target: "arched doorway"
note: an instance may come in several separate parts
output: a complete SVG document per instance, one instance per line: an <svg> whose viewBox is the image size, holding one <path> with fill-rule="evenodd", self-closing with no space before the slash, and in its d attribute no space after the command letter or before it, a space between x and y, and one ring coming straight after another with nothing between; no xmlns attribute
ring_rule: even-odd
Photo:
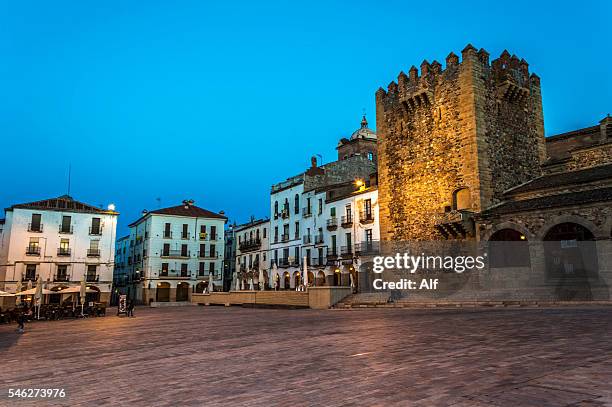
<svg viewBox="0 0 612 407"><path fill-rule="evenodd" d="M308 271L308 285L311 286L316 285L316 283L314 275L311 271Z"/></svg>
<svg viewBox="0 0 612 407"><path fill-rule="evenodd" d="M179 302L184 302L189 300L189 292L190 288L189 284L185 282L182 282L177 285L176 292L176 301Z"/></svg>
<svg viewBox="0 0 612 407"><path fill-rule="evenodd" d="M325 286L326 281L325 277L325 273L322 270L317 273L316 287L317 286Z"/></svg>
<svg viewBox="0 0 612 407"><path fill-rule="evenodd" d="M170 300L170 284L166 282L161 282L157 284L156 291L156 302L169 302Z"/></svg>
<svg viewBox="0 0 612 407"><path fill-rule="evenodd" d="M554 225L543 238L545 255L546 277L556 283L556 292L560 300L590 300L592 295L588 279L590 277L597 277L597 254L593 233L585 227L577 223L568 222Z"/></svg>
<svg viewBox="0 0 612 407"><path fill-rule="evenodd" d="M289 272L284 272L283 277L283 284L284 282L283 288L285 289L289 289L290 287L290 276Z"/></svg>
<svg viewBox="0 0 612 407"><path fill-rule="evenodd" d="M299 287L302 283L301 274L299 271L295 271L293 276L294 278L294 286L295 288Z"/></svg>
<svg viewBox="0 0 612 407"><path fill-rule="evenodd" d="M341 276L341 270L339 269L335 269L334 272L334 286L340 286L342 285Z"/></svg>
<svg viewBox="0 0 612 407"><path fill-rule="evenodd" d="M206 288L208 283L203 282L199 282L196 286L195 291L196 293L200 294L204 293L204 292Z"/></svg>
<svg viewBox="0 0 612 407"><path fill-rule="evenodd" d="M529 244L525 235L519 231L509 228L503 228L492 234L489 240L489 245L490 267L493 268L516 267L530 267L530 259Z"/></svg>

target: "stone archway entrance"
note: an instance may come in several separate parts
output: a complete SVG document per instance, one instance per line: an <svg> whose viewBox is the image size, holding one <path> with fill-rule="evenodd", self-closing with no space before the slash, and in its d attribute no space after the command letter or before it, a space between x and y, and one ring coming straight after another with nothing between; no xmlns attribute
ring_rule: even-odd
<svg viewBox="0 0 612 407"><path fill-rule="evenodd" d="M547 279L556 285L556 294L559 300L592 300L592 293L589 278L597 279L598 270L596 246L593 233L585 227L576 223L566 222L553 226L543 238L545 258L546 275Z"/></svg>
<svg viewBox="0 0 612 407"><path fill-rule="evenodd" d="M289 272L284 272L283 277L283 284L284 282L283 288L286 289L290 289L290 280L291 280Z"/></svg>
<svg viewBox="0 0 612 407"><path fill-rule="evenodd" d="M189 300L189 292L190 288L189 284L185 282L182 282L177 285L176 292L176 301L179 302L184 302Z"/></svg>
<svg viewBox="0 0 612 407"><path fill-rule="evenodd" d="M169 302L170 300L170 284L166 282L161 282L157 284L156 291L156 302Z"/></svg>
<svg viewBox="0 0 612 407"><path fill-rule="evenodd" d="M316 286L325 286L326 282L326 280L324 271L320 270L317 274Z"/></svg>

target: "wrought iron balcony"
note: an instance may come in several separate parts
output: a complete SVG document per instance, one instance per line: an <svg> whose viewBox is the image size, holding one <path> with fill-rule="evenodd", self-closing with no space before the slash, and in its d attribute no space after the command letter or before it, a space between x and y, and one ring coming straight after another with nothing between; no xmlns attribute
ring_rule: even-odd
<svg viewBox="0 0 612 407"><path fill-rule="evenodd" d="M70 281L70 279L68 275L62 274L56 274L53 279L54 282L66 282Z"/></svg>
<svg viewBox="0 0 612 407"><path fill-rule="evenodd" d="M327 220L327 229L329 230L333 230L337 229L338 225L338 221L336 217L334 217Z"/></svg>
<svg viewBox="0 0 612 407"><path fill-rule="evenodd" d="M43 232L43 225L42 223L36 224L29 223L28 226L28 232L32 232L41 233Z"/></svg>
<svg viewBox="0 0 612 407"><path fill-rule="evenodd" d="M95 274L86 273L86 282L98 282L99 280L99 275Z"/></svg>
<svg viewBox="0 0 612 407"><path fill-rule="evenodd" d="M32 281L34 282L38 280L39 276L38 274L33 273L29 273L25 272L27 273L22 274L22 281Z"/></svg>
<svg viewBox="0 0 612 407"><path fill-rule="evenodd" d="M218 252L214 251L198 251L198 258L204 259L205 258L217 258L219 254Z"/></svg>
<svg viewBox="0 0 612 407"><path fill-rule="evenodd" d="M289 265L289 259L287 258L281 258L279 259L278 260L278 267L288 267Z"/></svg>
<svg viewBox="0 0 612 407"><path fill-rule="evenodd" d="M345 228L350 227L353 225L353 219L352 215L345 215L341 217L341 226Z"/></svg>
<svg viewBox="0 0 612 407"><path fill-rule="evenodd" d="M338 257L338 253L337 248L329 248L327 252L327 258L328 260L332 259L336 259Z"/></svg>
<svg viewBox="0 0 612 407"><path fill-rule="evenodd" d="M304 235L303 238L303 243L306 244L312 244L313 241L312 236L313 235Z"/></svg>
<svg viewBox="0 0 612 407"><path fill-rule="evenodd" d="M289 208L286 208L282 210L280 215L281 215L282 218L285 219L289 218L290 214Z"/></svg>
<svg viewBox="0 0 612 407"><path fill-rule="evenodd" d="M281 236L281 240L282 242L286 242L289 241L289 234L282 234Z"/></svg>
<svg viewBox="0 0 612 407"><path fill-rule="evenodd" d="M181 233L181 239L185 240L189 240L190 238L190 237L189 233Z"/></svg>
<svg viewBox="0 0 612 407"><path fill-rule="evenodd" d="M373 223L374 221L374 214L370 211L361 211L360 214L360 223L365 224Z"/></svg>
<svg viewBox="0 0 612 407"><path fill-rule="evenodd" d="M164 239L172 239L172 231L164 231L163 236Z"/></svg>
<svg viewBox="0 0 612 407"><path fill-rule="evenodd" d="M318 257L314 257L310 259L309 260L309 266L313 266L316 267L321 266L325 266L326 264L326 260L323 258Z"/></svg>
<svg viewBox="0 0 612 407"><path fill-rule="evenodd" d="M340 250L341 257L342 256L352 256L353 252L353 247L351 246L342 246Z"/></svg>
<svg viewBox="0 0 612 407"><path fill-rule="evenodd" d="M190 257L190 251L188 250L169 250L165 251L162 251L160 257L173 257L186 258Z"/></svg>
<svg viewBox="0 0 612 407"><path fill-rule="evenodd" d="M358 255L369 255L378 254L380 251L380 241L367 241L355 245L355 253Z"/></svg>
<svg viewBox="0 0 612 407"><path fill-rule="evenodd" d="M100 257L100 249L95 249L89 248L91 249L87 249L87 257Z"/></svg>
<svg viewBox="0 0 612 407"><path fill-rule="evenodd" d="M304 207L302 210L302 216L305 218L312 216L312 212L310 207Z"/></svg>
<svg viewBox="0 0 612 407"><path fill-rule="evenodd" d="M259 249L261 246L261 240L258 238L254 239L250 239L243 241L239 244L239 249L242 251L247 251Z"/></svg>
<svg viewBox="0 0 612 407"><path fill-rule="evenodd" d="M102 226L94 227L90 226L89 229L89 235L99 236L102 235Z"/></svg>
<svg viewBox="0 0 612 407"><path fill-rule="evenodd" d="M71 248L67 247L62 248L61 246L57 251L57 256L70 256L71 254Z"/></svg>
<svg viewBox="0 0 612 407"><path fill-rule="evenodd" d="M59 233L62 234L73 234L73 226L71 225L66 225L60 224L59 227Z"/></svg>
<svg viewBox="0 0 612 407"><path fill-rule="evenodd" d="M40 246L37 245L33 246L34 245L30 245L26 247L26 255L33 256L39 256L40 254Z"/></svg>
<svg viewBox="0 0 612 407"><path fill-rule="evenodd" d="M324 238L323 234L320 234L315 236L315 244L323 244L324 242Z"/></svg>

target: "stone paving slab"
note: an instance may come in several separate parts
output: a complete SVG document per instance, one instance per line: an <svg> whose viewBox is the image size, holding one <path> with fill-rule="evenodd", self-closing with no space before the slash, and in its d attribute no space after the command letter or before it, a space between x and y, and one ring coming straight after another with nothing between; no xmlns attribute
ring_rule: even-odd
<svg viewBox="0 0 612 407"><path fill-rule="evenodd" d="M0 405L193 406L468 406L612 406L612 310L608 307L529 309L438 309L288 310L250 309L235 307L182 307L178 308L137 308L135 318L109 316L83 320L28 323L24 335L14 333L15 326L0 325ZM8 388L66 388L67 397L63 400L14 401L6 398Z"/></svg>

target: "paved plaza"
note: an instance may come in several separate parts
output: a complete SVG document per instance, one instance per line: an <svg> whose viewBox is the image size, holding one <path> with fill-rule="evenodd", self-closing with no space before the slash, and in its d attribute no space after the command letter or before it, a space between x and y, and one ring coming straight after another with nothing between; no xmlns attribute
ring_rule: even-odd
<svg viewBox="0 0 612 407"><path fill-rule="evenodd" d="M136 308L136 318L110 316L83 320L41 322L28 324L24 335L15 334L15 324L0 326L1 386L0 405L193 406L341 406L551 406L612 406L612 307L605 308L413 310L399 309L327 310L323 311L201 307L191 307L156 309ZM55 401L15 402L7 399L8 388L65 388L67 398Z"/></svg>

